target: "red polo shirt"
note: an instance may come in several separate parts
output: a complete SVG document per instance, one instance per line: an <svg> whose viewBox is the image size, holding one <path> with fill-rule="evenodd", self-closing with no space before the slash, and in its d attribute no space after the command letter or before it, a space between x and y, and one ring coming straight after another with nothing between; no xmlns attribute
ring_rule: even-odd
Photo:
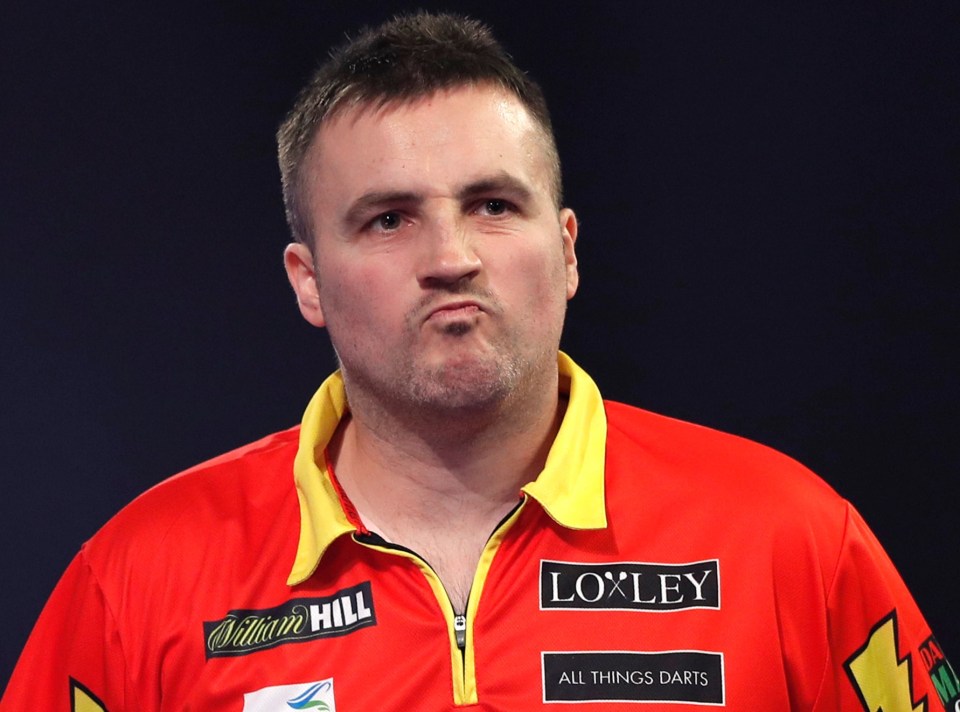
<svg viewBox="0 0 960 712"><path fill-rule="evenodd" d="M437 576L417 554L365 532L339 493L322 453L348 406L339 375L328 378L309 405L301 427L273 435L176 476L140 496L85 544L62 578L35 627L1 704L3 710L341 710L474 710L512 712L576 704L582 712L720 706L741 710L942 710L960 697L960 686L900 578L858 514L819 479L785 456L748 441L601 399L591 379L561 353L561 388L568 398L566 414L542 473L519 493L517 509L494 531L481 557L466 611L455 612Z"/></svg>

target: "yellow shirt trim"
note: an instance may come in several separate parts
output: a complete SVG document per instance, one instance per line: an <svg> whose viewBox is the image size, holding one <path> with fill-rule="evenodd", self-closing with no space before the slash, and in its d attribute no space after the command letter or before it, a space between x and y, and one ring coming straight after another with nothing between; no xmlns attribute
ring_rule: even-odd
<svg viewBox="0 0 960 712"><path fill-rule="evenodd" d="M555 441L549 451L544 468L535 481L524 486L521 490L537 500L554 520L565 527L573 529L604 529L607 525L604 494L604 472L607 424L602 398L596 385L586 372L561 351L558 356L561 393L568 392L568 405Z"/></svg>
<svg viewBox="0 0 960 712"><path fill-rule="evenodd" d="M574 529L600 529L606 527L604 491L604 465L607 424L601 396L593 380L562 351L558 356L560 393L568 393L568 405L556 438L548 454L544 468L536 480L523 486L522 491L539 502L551 517L563 526ZM301 427L298 451L294 463L294 476L301 512L300 538L295 560L287 584L296 585L308 579L316 569L325 551L337 537L356 530L344 513L324 462L323 452L348 408L343 382L337 371L323 383L306 408Z"/></svg>
<svg viewBox="0 0 960 712"><path fill-rule="evenodd" d="M340 421L348 409L343 381L338 371L327 378L308 404L302 420L298 449L294 463L294 478L298 496L301 517L299 542L294 564L287 582L291 586L304 582L313 574L323 554L332 542L343 534L355 531L354 525L349 522L342 508L325 463L324 452Z"/></svg>

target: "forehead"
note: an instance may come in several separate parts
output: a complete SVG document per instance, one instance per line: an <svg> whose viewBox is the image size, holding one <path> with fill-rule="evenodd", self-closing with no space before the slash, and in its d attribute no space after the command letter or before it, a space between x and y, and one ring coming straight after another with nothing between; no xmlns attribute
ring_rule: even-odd
<svg viewBox="0 0 960 712"><path fill-rule="evenodd" d="M329 127L342 119L349 122L365 117L376 120L395 116L412 115L426 121L431 114L474 112L485 107L495 109L504 120L513 123L522 121L523 127L536 127L536 122L522 102L515 94L494 82L480 82L460 84L415 95L352 101L347 100L332 110L322 125Z"/></svg>
<svg viewBox="0 0 960 712"><path fill-rule="evenodd" d="M412 187L386 185L395 182L421 182L436 188L478 174L506 171L531 184L531 188L550 190L550 165L543 131L517 97L507 91L491 85L468 85L409 100L344 108L324 122L307 156L307 188L314 198L350 185L359 189Z"/></svg>

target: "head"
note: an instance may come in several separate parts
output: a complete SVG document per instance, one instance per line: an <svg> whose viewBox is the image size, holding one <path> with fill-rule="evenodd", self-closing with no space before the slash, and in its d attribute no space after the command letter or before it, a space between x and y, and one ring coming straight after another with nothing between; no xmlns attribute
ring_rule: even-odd
<svg viewBox="0 0 960 712"><path fill-rule="evenodd" d="M421 14L393 21L342 49L305 90L279 135L285 194L296 241L285 251L285 266L304 318L313 325L326 328L338 356L351 405L358 421L374 412L423 423L444 413L473 413L475 422L502 412L543 409L556 400L556 355L567 303L577 289L576 218L571 210L559 207L559 172L542 95L511 63L483 26L470 20Z"/></svg>
<svg viewBox="0 0 960 712"><path fill-rule="evenodd" d="M541 89L517 67L486 26L475 20L455 15L419 13L400 16L376 28L363 30L357 38L334 50L329 60L318 69L297 97L295 104L278 131L278 153L286 215L295 240L312 246L313 228L304 194L303 163L324 123L351 109L410 103L440 91L464 86L486 84L502 89L516 97L539 128L543 151L552 171L551 188L557 209L562 201L561 170L549 113Z"/></svg>

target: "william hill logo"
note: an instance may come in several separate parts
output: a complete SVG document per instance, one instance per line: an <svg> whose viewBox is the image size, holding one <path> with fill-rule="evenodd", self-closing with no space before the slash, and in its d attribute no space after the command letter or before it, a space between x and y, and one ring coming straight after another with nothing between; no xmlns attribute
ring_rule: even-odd
<svg viewBox="0 0 960 712"><path fill-rule="evenodd" d="M540 609L580 609L668 611L692 608L720 608L719 562L715 559L693 563L669 564L634 562L617 562L590 564L542 560L540 570Z"/></svg>
<svg viewBox="0 0 960 712"><path fill-rule="evenodd" d="M370 583L364 582L356 586L340 590L330 596L292 599L274 608L254 610L232 610L221 620L203 622L206 658L239 656L293 642L302 642L319 638L345 635L365 627L377 625Z"/></svg>

